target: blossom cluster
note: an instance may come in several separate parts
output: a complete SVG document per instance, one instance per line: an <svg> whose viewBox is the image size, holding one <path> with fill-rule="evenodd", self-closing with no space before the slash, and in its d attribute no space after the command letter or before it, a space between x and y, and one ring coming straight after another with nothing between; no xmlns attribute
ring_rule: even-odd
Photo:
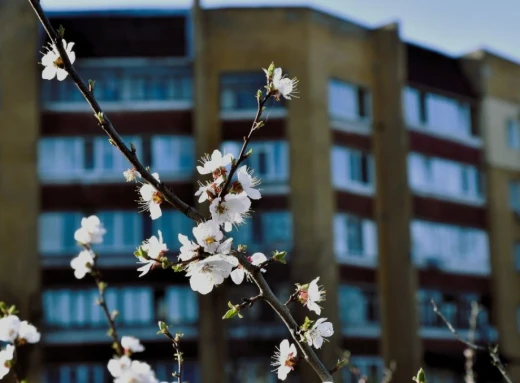
<svg viewBox="0 0 520 383"><path fill-rule="evenodd" d="M31 324L27 321L21 321L17 315L7 313L0 320L0 342L3 342L7 343L4 349L0 349L0 380L8 374L14 362L17 347L28 343L33 344L40 341L41 336L36 327Z"/></svg>

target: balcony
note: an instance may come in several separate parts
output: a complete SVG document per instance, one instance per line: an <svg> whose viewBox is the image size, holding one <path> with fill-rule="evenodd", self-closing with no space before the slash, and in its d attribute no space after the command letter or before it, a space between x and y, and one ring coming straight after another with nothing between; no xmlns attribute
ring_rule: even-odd
<svg viewBox="0 0 520 383"><path fill-rule="evenodd" d="M83 79L91 79L95 81L94 93L97 99L106 111L130 110L134 111L155 110L183 110L192 108L192 76L190 67L175 60L149 59L130 59L123 62L118 60L114 61L101 62L97 60L87 60L76 63L76 67ZM46 111L73 112L89 111L90 108L72 81L46 81L42 83L41 93L42 109Z"/></svg>

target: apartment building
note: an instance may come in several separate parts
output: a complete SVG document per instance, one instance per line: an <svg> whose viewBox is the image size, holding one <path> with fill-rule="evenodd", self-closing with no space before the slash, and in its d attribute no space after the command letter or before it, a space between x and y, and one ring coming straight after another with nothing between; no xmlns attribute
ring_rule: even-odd
<svg viewBox="0 0 520 383"><path fill-rule="evenodd" d="M397 23L373 29L308 8L290 8L225 8L208 10L68 12L50 14L54 26L64 25L67 40L74 41L79 75L95 80L95 95L126 142L135 145L139 157L185 200L192 201L197 179L193 166L201 155L217 147L236 154L256 112L255 92L266 80L261 68L273 61L300 81L300 99L268 104L266 125L255 134L249 164L262 180L263 198L253 206L253 218L233 234L236 242L247 244L250 251L288 250L291 258L288 266L274 265L266 275L278 295L287 298L292 288L288 281L305 282L320 276L328 294L322 314L335 323L336 334L321 355L332 367L341 349L351 350L354 364L376 381L390 361L396 361L395 382L409 381L420 365L426 368L430 382L459 382L464 366L463 349L431 309L431 299L462 334L467 335L471 305L475 299L482 304L476 337L480 342L498 342L513 374L518 374L520 299L517 292L520 251L517 214L520 210L519 103L511 85L520 78L518 65L484 52L457 59L402 41ZM7 55L0 55L2 73L0 115L19 129L0 129L0 171L18 182L0 182L2 247L26 257L1 258L1 287L35 320L39 317L44 336L41 351L43 381L50 383L96 383L110 380L105 365L111 354L103 315L93 303L96 291L90 279L75 280L68 262L79 250L72 237L83 215L98 214L108 229L104 244L97 247L108 288L107 303L121 312L118 322L121 335L137 335L147 348L142 357L154 366L160 379L166 381L173 367L171 345L156 334L156 322L162 319L184 334L185 380L192 382L275 382L268 359L287 332L266 305L255 305L246 315L247 320L220 321L228 303L254 292L253 286L221 288L206 298L193 294L182 275L158 270L138 279L133 251L141 241L161 229L172 255L178 250L177 232L189 233L193 224L167 205L161 219L154 221L137 212L135 184L125 183L121 173L129 166L96 125L86 104L71 81L38 81L34 51L46 41L42 33L38 36L30 10L18 5L23 11L18 26L29 37L21 45L15 34L0 46L22 58L14 68ZM481 355L476 368L483 382L496 379L493 369ZM17 262L32 263L30 285ZM40 286L42 310L29 309ZM315 382L313 374L295 374L296 381ZM345 369L337 381L356 382Z"/></svg>

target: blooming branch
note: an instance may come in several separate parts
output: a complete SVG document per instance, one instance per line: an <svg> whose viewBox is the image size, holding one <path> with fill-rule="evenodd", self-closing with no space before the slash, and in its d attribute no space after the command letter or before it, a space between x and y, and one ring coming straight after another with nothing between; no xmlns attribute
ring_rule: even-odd
<svg viewBox="0 0 520 383"><path fill-rule="evenodd" d="M231 269L240 264L258 287L263 298L282 319L307 362L313 367L322 382L331 381L332 377L310 345L304 342L300 343L298 338L299 328L288 309L276 297L262 275L261 268L252 264L245 255L235 251L231 256L229 251L196 259L197 256L180 260L188 261L187 272L193 289L205 293L209 292L231 273ZM222 187L216 181L214 186L201 190L200 195L220 189L211 203L210 209L214 220L228 232L231 224L241 224L250 206L250 198L261 197L254 188L257 183L245 169L240 175L244 186L242 192L236 189L229 195L233 176L241 164L251 153L246 151L253 132L263 126L264 122L260 120L266 102L272 95L277 99L282 96L288 99L296 93L297 79L287 79L281 73L281 69L275 69L272 63L268 71L268 81L266 96L260 90L257 95L258 109L249 134L244 139L244 144L238 158L234 161ZM120 150L132 165L132 172L136 173L155 190L150 197L147 189L141 195L151 208L150 203L168 202L188 217L200 224L205 221L204 216L197 210L183 201L140 163L134 150L128 148L124 143L107 116L102 110L94 96L92 80L87 87L72 65L68 55L63 46L63 34L57 34L37 0L28 0L32 6L62 61L61 66L69 75L92 109L99 125L109 137L111 144ZM117 382L126 374L144 374L151 377L149 368L136 361L130 361L125 355L109 362L111 372ZM105 292L100 279L96 281L101 293ZM134 179L133 174L125 173L125 179ZM121 345L117 341L118 356L122 353ZM195 252L190 243L187 250L190 254ZM92 263L90 272L98 272ZM113 324L113 318L108 314L109 324ZM157 211L152 213L152 218L158 218ZM112 331L112 334L116 340L117 332ZM104 311L109 313L105 304ZM247 191L250 195L248 199Z"/></svg>

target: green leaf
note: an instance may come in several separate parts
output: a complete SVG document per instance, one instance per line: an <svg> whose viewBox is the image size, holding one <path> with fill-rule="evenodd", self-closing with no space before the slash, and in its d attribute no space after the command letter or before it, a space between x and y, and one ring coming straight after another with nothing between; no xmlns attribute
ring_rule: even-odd
<svg viewBox="0 0 520 383"><path fill-rule="evenodd" d="M240 318L239 311L235 308L231 308L233 309L228 310L222 318L222 319L227 320L225 319L230 319L238 315Z"/></svg>
<svg viewBox="0 0 520 383"><path fill-rule="evenodd" d="M286 264L286 262L285 258L287 254L287 252L285 251L278 251L276 250L273 254L272 256L274 260L283 264Z"/></svg>

